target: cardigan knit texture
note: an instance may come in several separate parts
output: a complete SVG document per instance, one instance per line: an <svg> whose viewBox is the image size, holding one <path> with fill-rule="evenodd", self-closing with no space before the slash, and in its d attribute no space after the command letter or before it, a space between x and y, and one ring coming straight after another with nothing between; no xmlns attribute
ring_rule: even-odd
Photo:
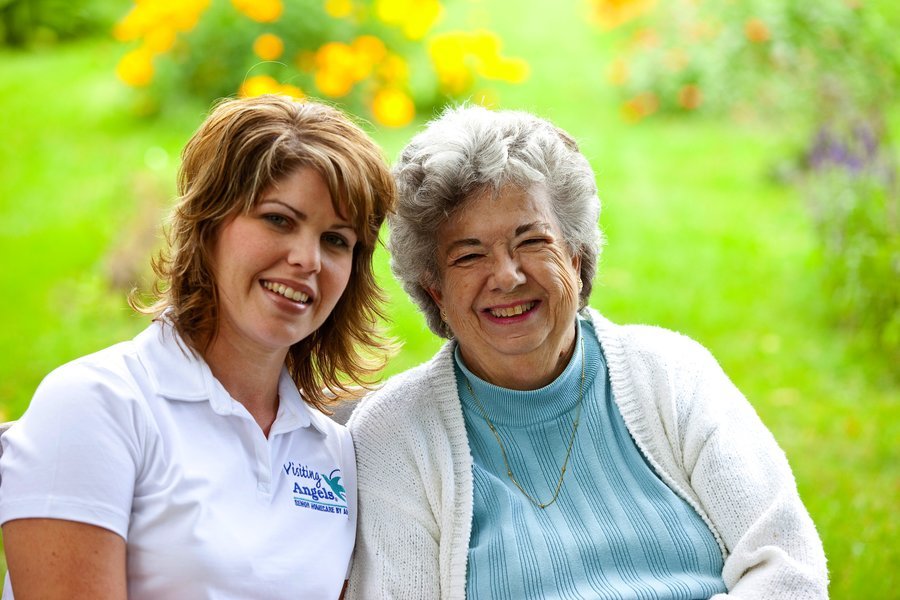
<svg viewBox="0 0 900 600"><path fill-rule="evenodd" d="M827 598L827 577L824 552L815 527L799 497L786 457L752 408L705 348L686 337L657 327L615 325L591 309L586 309L606 357L613 397L633 440L658 477L697 511L717 541L724 559L722 577L728 591L712 598L809 600ZM465 599L466 570L473 511L472 461L452 362L455 342L448 342L429 362L396 376L360 404L348 422L357 451L359 498L358 536L347 597L353 599Z"/></svg>

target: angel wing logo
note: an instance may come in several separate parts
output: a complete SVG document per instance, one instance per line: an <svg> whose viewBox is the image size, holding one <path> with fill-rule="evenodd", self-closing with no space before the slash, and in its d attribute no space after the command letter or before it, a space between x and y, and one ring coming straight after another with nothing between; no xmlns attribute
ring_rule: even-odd
<svg viewBox="0 0 900 600"><path fill-rule="evenodd" d="M346 492L344 487L340 482L341 478L340 469L335 469L327 476L322 473L322 478L334 494L343 501L347 501L345 496Z"/></svg>

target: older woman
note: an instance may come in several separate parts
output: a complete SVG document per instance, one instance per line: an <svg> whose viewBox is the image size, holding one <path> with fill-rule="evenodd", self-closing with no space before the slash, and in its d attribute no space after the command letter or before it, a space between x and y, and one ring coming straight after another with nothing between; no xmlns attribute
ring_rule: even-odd
<svg viewBox="0 0 900 600"><path fill-rule="evenodd" d="M598 202L593 172L570 135L531 115L472 107L449 110L409 143L394 169L400 200L391 224L392 268L436 334L451 339L430 362L397 376L360 405L349 422L357 450L361 523L349 590L355 598L723 598L810 599L827 597L825 559L814 525L801 502L785 457L754 411L704 348L684 336L653 327L615 325L587 307L599 251Z"/></svg>
<svg viewBox="0 0 900 600"><path fill-rule="evenodd" d="M271 96L220 103L185 147L179 181L180 199L172 215L169 252L154 263L163 290L147 311L157 317L138 337L59 367L42 382L23 418L2 438L0 512L9 570L3 598L90 598L94 599L235 598L338 598L345 580L356 533L355 460L348 431L321 414L350 383L361 383L381 367L378 346L385 347L377 326L380 292L373 277L372 260L380 225L396 199L394 184L380 150L368 136L340 112L328 106Z"/></svg>

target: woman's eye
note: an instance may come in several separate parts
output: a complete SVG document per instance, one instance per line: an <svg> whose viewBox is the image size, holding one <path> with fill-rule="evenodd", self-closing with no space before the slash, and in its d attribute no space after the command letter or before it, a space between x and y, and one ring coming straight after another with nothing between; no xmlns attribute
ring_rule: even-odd
<svg viewBox="0 0 900 600"><path fill-rule="evenodd" d="M263 219L273 225L280 228L286 228L290 223L287 217L279 214L272 213L263 215Z"/></svg>
<svg viewBox="0 0 900 600"><path fill-rule="evenodd" d="M472 262L476 260L483 255L471 253L473 254L467 254L454 258L452 261L453 264L463 264Z"/></svg>
<svg viewBox="0 0 900 600"><path fill-rule="evenodd" d="M324 241L330 245L335 247L344 248L349 248L350 244L348 240L343 236L339 234L332 233L328 233L323 236Z"/></svg>
<svg viewBox="0 0 900 600"><path fill-rule="evenodd" d="M546 238L529 238L524 240L519 244L522 246L529 246L538 245L542 244L546 242Z"/></svg>

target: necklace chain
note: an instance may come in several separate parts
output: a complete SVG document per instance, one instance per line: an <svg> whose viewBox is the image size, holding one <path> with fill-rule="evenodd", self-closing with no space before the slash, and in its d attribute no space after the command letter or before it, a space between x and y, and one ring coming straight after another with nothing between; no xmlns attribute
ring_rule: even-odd
<svg viewBox="0 0 900 600"><path fill-rule="evenodd" d="M468 391L474 399L479 410L494 436L500 448L503 461L506 468L508 477L524 496L539 508L543 509L553 504L559 496L579 425L584 393L585 367L584 342L582 337L581 342L581 368L580 391L572 433L569 440L566 454L552 498L547 503L542 503L526 491L516 478L509 463L505 447L495 426L489 418L485 409L470 383L468 377L464 377Z"/></svg>

